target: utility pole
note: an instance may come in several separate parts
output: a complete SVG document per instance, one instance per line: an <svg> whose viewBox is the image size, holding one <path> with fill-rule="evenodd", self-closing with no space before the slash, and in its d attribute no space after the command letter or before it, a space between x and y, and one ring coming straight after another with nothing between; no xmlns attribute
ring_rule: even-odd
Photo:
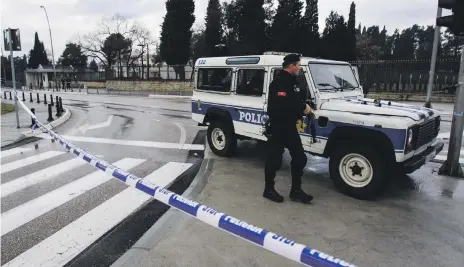
<svg viewBox="0 0 464 267"><path fill-rule="evenodd" d="M48 25L49 29L50 39L51 43L52 55L52 61L54 72L54 80L56 89L58 90L56 75L56 71L54 57L54 51L53 46L52 35L49 21L47 12L44 6L39 6L44 9L47 20ZM53 89L52 89L53 91L55 90Z"/></svg>
<svg viewBox="0 0 464 267"><path fill-rule="evenodd" d="M16 120L18 130L20 128L19 121L19 111L17 102L16 85L14 59L13 51L20 51L20 47L21 45L19 39L19 31L18 29L14 30L15 34L18 34L18 38L14 41L13 30L10 28L8 28L9 45L10 55L11 71L13 87L13 93L15 102L15 106Z"/></svg>
<svg viewBox="0 0 464 267"><path fill-rule="evenodd" d="M456 177L464 178L464 174L459 162L462 142L462 138L464 131L464 46L461 50L461 56L459 73L458 78L458 85L457 89L452 120L451 133L449 145L448 150L447 159L439 169L439 174L443 174Z"/></svg>
<svg viewBox="0 0 464 267"><path fill-rule="evenodd" d="M149 53L149 46L147 42L146 46L147 44L147 80L149 80L149 73L150 69L148 68L150 68Z"/></svg>
<svg viewBox="0 0 464 267"><path fill-rule="evenodd" d="M455 177L464 178L464 174L459 162L464 126L464 46L461 50L460 68L458 74L458 85L456 93L452 122L450 140L448 148L448 152L447 159L439 169L439 174L442 174ZM443 26L449 28L455 36L464 36L464 1L460 0L439 0L438 2L439 8L451 9L453 11L453 15L437 18L437 26Z"/></svg>
<svg viewBox="0 0 464 267"><path fill-rule="evenodd" d="M440 31L441 27L437 25L435 26L434 37L433 48L432 52L431 63L428 82L427 87L427 95L426 102L424 106L428 108L432 108L431 103L431 99L433 83L434 78L435 74L436 60L437 58L438 46L440 38ZM438 6L437 10L437 14L436 18L440 18L442 14L442 8Z"/></svg>

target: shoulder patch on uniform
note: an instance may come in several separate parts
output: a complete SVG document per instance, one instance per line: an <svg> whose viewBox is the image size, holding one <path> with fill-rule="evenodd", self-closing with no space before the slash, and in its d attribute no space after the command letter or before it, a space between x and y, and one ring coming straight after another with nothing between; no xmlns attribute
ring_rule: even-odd
<svg viewBox="0 0 464 267"><path fill-rule="evenodd" d="M287 95L286 92L278 92L277 95L280 96L286 96Z"/></svg>

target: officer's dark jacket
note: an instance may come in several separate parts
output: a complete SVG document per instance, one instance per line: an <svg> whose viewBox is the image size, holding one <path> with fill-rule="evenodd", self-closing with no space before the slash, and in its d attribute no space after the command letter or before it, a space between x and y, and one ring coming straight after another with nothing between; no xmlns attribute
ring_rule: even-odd
<svg viewBox="0 0 464 267"><path fill-rule="evenodd" d="M269 87L269 92L267 112L272 127L295 127L297 120L303 116L306 104L301 98L301 94L299 90L297 80L295 76L283 70L278 75L271 83Z"/></svg>

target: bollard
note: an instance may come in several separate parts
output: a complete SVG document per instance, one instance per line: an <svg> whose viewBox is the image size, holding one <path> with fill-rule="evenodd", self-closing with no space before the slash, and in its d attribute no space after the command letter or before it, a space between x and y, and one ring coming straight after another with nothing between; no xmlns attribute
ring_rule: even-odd
<svg viewBox="0 0 464 267"><path fill-rule="evenodd" d="M40 100L39 93L37 93L37 103L40 103Z"/></svg>
<svg viewBox="0 0 464 267"><path fill-rule="evenodd" d="M45 93L44 96L44 104L47 105L47 98Z"/></svg>
<svg viewBox="0 0 464 267"><path fill-rule="evenodd" d="M25 102L26 101L25 96L24 90L22 93L22 101Z"/></svg>
<svg viewBox="0 0 464 267"><path fill-rule="evenodd" d="M50 100L51 98L50 103L52 105L54 105L53 99L53 95L51 93L50 96Z"/></svg>
<svg viewBox="0 0 464 267"><path fill-rule="evenodd" d="M52 110L53 104L49 104L48 107L48 117L47 121L50 122L52 122L54 120L52 116Z"/></svg>
<svg viewBox="0 0 464 267"><path fill-rule="evenodd" d="M4 99L7 99L7 93L8 92L4 91Z"/></svg>
<svg viewBox="0 0 464 267"><path fill-rule="evenodd" d="M32 103L33 102L32 93L31 91L30 93L30 102Z"/></svg>
<svg viewBox="0 0 464 267"><path fill-rule="evenodd" d="M59 105L59 98L60 97L56 96L56 106L58 109Z"/></svg>
<svg viewBox="0 0 464 267"><path fill-rule="evenodd" d="M30 125L31 129L35 123L35 119L31 116L31 127ZM30 109L33 114L35 115L35 108L32 108Z"/></svg>
<svg viewBox="0 0 464 267"><path fill-rule="evenodd" d="M56 115L54 116L59 117L61 117L62 113L61 115L61 111L58 98L57 97L56 108Z"/></svg>
<svg viewBox="0 0 464 267"><path fill-rule="evenodd" d="M60 97L59 96L60 108L61 113L64 113L65 111L62 104L62 98Z"/></svg>
<svg viewBox="0 0 464 267"><path fill-rule="evenodd" d="M12 100L12 93L13 92L9 91L9 100Z"/></svg>

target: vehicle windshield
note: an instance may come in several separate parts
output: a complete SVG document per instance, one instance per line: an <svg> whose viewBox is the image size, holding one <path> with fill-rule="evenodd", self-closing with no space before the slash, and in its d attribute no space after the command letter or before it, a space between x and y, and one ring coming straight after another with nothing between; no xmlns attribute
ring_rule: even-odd
<svg viewBox="0 0 464 267"><path fill-rule="evenodd" d="M351 90L356 89L359 85L353 73L352 69L349 65L331 64L310 63L309 65L310 71L316 87L321 91L346 90Z"/></svg>

